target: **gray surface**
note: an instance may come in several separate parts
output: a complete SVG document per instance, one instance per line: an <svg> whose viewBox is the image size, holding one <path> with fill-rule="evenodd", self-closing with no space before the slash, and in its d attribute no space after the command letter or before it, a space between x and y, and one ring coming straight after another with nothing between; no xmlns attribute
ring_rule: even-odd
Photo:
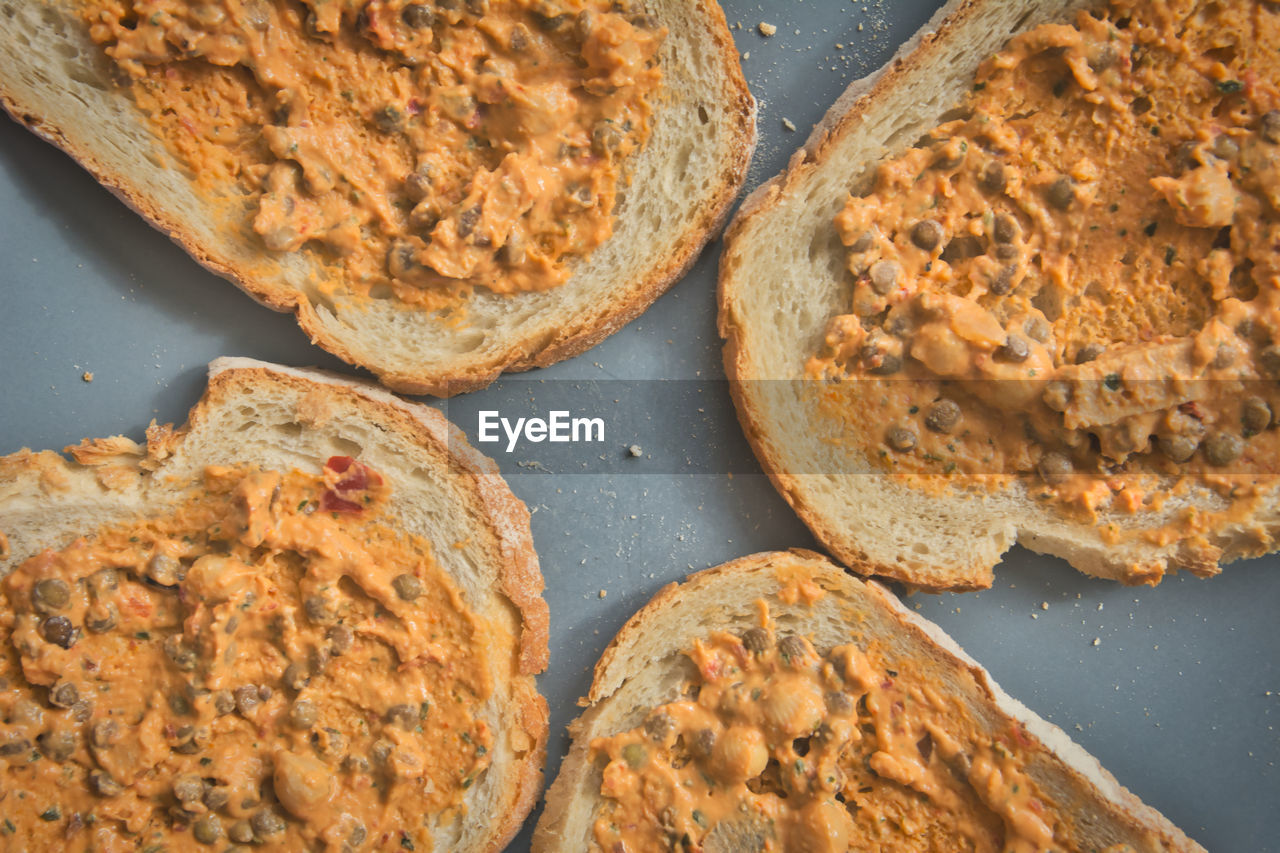
<svg viewBox="0 0 1280 853"><path fill-rule="evenodd" d="M998 570L994 589L964 596L917 596L910 602L952 634L1012 694L1067 731L1128 787L1213 851L1280 851L1280 738L1280 639L1275 628L1280 581L1276 557L1236 564L1211 582L1177 577L1154 589L1129 589L1079 576L1061 562L1015 549ZM63 446L86 436L140 435L150 419L180 422L201 391L205 363L222 354L342 368L341 363L310 346L289 317L271 314L199 267L58 153L11 122L0 119L0 280L9 309L0 351L0 451ZM660 464L645 475L614 464L606 474L523 467L509 477L512 487L530 506L552 612L552 666L539 682L554 711L549 780L565 747L563 732L588 684L590 667L617 628L662 585L695 570L762 549L813 544L810 536L761 475L681 475L678 466ZM751 186L775 173L847 82L882 62L932 12L933 3L851 4L846 0L753 4L725 1L750 85L760 101L761 144L751 171ZM714 272L718 246L713 246L689 276L638 320L597 348L531 379L714 379L722 376L714 324ZM706 447L732 455L747 452L722 388L712 385L705 393ZM684 434L663 437L660 416L644 434L645 461L688 443ZM530 388L508 384L479 397L501 409ZM601 453L621 455L630 440L610 435ZM762 20L779 26L766 40L754 28ZM529 827L511 849L526 850Z"/></svg>

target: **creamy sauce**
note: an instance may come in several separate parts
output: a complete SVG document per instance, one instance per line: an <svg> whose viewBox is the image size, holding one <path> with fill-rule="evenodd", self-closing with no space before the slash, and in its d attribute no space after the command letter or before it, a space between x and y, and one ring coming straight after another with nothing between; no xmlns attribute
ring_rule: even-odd
<svg viewBox="0 0 1280 853"><path fill-rule="evenodd" d="M1172 528L1142 534L1166 542L1249 514L1280 464L1280 433L1274 428L1280 373L1280 61L1280 15L1273 5L1118 0L1103 10L1023 33L983 65L958 117L937 127L915 147L880 165L866 194L851 196L835 221L853 278L851 311L833 318L806 375L827 380L825 410L883 441L872 453L888 468L937 485L933 475L965 474L1004 486L1013 476L1031 476L1037 496L1081 517L1158 509L1167 495L1206 485L1222 497L1221 512L1186 516Z"/></svg>
<svg viewBox="0 0 1280 853"><path fill-rule="evenodd" d="M486 652L490 629L469 611L423 541L395 533L377 521L388 488L377 473L347 457L333 457L321 475L209 468L200 489L168 515L100 531L59 551L48 550L24 562L0 584L0 845L7 850L153 851L252 844L278 849L431 849L428 823L462 813L464 793L488 767L493 736L476 711L491 693Z"/></svg>
<svg viewBox="0 0 1280 853"><path fill-rule="evenodd" d="M626 157L647 141L651 101L661 81L655 57L665 31L628 4L593 0L207 0L82 0L93 38L103 44L156 131L205 189L238 187L246 205L228 213L232 226L254 231L246 237L277 253L309 249L327 267L325 285L360 295L442 307L478 286L505 293L551 288L567 280L571 265L610 236L616 192Z"/></svg>
<svg viewBox="0 0 1280 853"><path fill-rule="evenodd" d="M697 671L680 699L651 710L640 728L591 742L591 756L602 769L604 805L594 825L594 842L607 853L661 850L750 853L769 850L834 851L1004 851L1014 853L1075 850L1070 822L1043 799L1022 769L1029 736L1015 724L995 739L983 733L957 701L917 672L910 661L892 660L875 644L838 646L820 654L802 635L779 636L769 619L767 605L760 601L761 625L738 636L721 632L695 644L688 654Z"/></svg>

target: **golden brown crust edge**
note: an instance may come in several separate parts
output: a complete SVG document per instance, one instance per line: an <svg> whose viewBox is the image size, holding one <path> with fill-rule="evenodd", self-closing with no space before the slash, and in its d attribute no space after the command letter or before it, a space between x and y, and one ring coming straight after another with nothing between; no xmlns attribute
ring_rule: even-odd
<svg viewBox="0 0 1280 853"><path fill-rule="evenodd" d="M703 249L721 229L744 182L756 140L756 103L747 86L722 8L713 0L697 0L696 5L707 19L712 40L706 54L722 66L727 90L724 94L734 131L712 196L699 203L700 219L684 236L677 250L603 304L602 310L576 317L551 337L511 340L500 356L453 373L437 370L411 374L362 360L341 336L335 335L322 320L314 303L300 290L272 285L272 277L219 253L209 251L188 234L183 226L151 203L126 174L114 173L89 151L77 146L56 126L42 120L35 105L21 104L11 93L0 89L0 107L39 137L61 149L120 200L211 272L226 279L261 305L281 313L291 313L311 342L348 363L371 371L384 386L403 394L447 397L484 388L504 372L518 372L546 366L585 352L637 317L687 272Z"/></svg>
<svg viewBox="0 0 1280 853"><path fill-rule="evenodd" d="M1012 698L994 683L984 668L971 658L942 630L905 607L897 597L876 582L856 579L821 555L803 548L785 551L757 553L690 575L683 584L670 583L628 620L603 653L594 671L588 709L569 728L573 740L559 776L548 791L546 808L535 832L534 851L545 853L555 850L575 792L570 775L584 768L588 745L585 741L593 716L633 673L612 672L628 649L641 642L649 624L665 609L681 606L680 599L722 582L741 582L744 575L775 569L782 565L802 563L828 594L870 598L892 620L896 647L907 646L929 659L937 667L956 672L971 685L986 722L997 720L1020 726L1033 762L1050 764L1066 778L1066 795L1074 800L1081 793L1113 804L1117 819L1145 844L1144 850L1172 853L1205 853L1204 849L1158 812L1118 783L1095 759L1061 732ZM1089 808L1090 802L1073 802L1081 810Z"/></svg>

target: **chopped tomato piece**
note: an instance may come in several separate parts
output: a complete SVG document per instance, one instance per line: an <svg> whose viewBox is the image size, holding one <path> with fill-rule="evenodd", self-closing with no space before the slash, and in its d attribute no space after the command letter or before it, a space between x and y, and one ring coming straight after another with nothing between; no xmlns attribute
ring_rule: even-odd
<svg viewBox="0 0 1280 853"><path fill-rule="evenodd" d="M361 504L346 499L337 495L331 491L325 491L321 497L320 506L321 511L328 512L355 513L361 512L363 508Z"/></svg>
<svg viewBox="0 0 1280 853"><path fill-rule="evenodd" d="M346 456L332 456L327 461L325 467L338 473L344 473L355 461L352 457Z"/></svg>

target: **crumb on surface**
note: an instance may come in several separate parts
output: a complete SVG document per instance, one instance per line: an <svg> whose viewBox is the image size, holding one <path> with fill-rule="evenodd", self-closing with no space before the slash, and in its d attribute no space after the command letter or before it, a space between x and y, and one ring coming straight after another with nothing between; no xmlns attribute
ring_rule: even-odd
<svg viewBox="0 0 1280 853"><path fill-rule="evenodd" d="M1100 639L1099 637L1095 637L1092 641L1092 645L1096 647L1100 645Z"/></svg>
<svg viewBox="0 0 1280 853"><path fill-rule="evenodd" d="M633 457L639 457L643 454L643 450L641 446L637 444L633 444L628 447L628 453Z"/></svg>
<svg viewBox="0 0 1280 853"><path fill-rule="evenodd" d="M87 383L90 383L94 381L94 376L93 372L89 371L85 371L82 375L82 380Z"/></svg>
<svg viewBox="0 0 1280 853"><path fill-rule="evenodd" d="M600 589L598 595L599 599L603 599L607 597L607 589Z"/></svg>
<svg viewBox="0 0 1280 853"><path fill-rule="evenodd" d="M778 31L776 26L766 22L760 22L758 26L758 30L762 36L768 37L772 36Z"/></svg>
<svg viewBox="0 0 1280 853"><path fill-rule="evenodd" d="M785 130L792 132L796 130L795 124L787 118L782 118L782 124Z"/></svg>

